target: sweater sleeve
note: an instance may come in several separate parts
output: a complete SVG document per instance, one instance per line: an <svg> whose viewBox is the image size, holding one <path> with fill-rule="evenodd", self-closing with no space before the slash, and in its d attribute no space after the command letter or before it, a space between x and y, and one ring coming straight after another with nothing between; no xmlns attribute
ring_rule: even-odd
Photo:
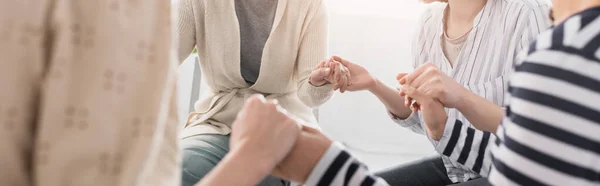
<svg viewBox="0 0 600 186"><path fill-rule="evenodd" d="M195 30L195 25L194 4L189 0L173 0L173 15L175 18L174 44L177 54L179 62L183 62L191 53L196 45Z"/></svg>
<svg viewBox="0 0 600 186"><path fill-rule="evenodd" d="M389 186L384 180L373 175L367 168L367 167L355 158L349 153L345 149L340 143L333 143L321 159L313 169L304 185L311 186L317 185L321 186L336 185L361 186Z"/></svg>
<svg viewBox="0 0 600 186"><path fill-rule="evenodd" d="M321 0L316 0L315 3L318 6L313 6L309 11L309 15L306 19L308 25L304 32L299 48L296 66L298 81L298 95L300 100L306 105L310 107L318 107L327 101L333 94L333 89L331 84L317 87L310 84L310 75L319 62L327 58L328 36L328 17L325 5L325 1Z"/></svg>
<svg viewBox="0 0 600 186"><path fill-rule="evenodd" d="M485 177L489 176L492 159L490 152L491 147L496 140L496 136L490 133L475 129L472 124L460 114L455 117L449 117L447 121L445 130L442 139L435 145L438 152L448 157L452 160L457 162L469 169ZM536 37L550 26L550 22L545 16L548 12L549 7L545 6L540 6L532 8L520 29L522 34L517 39L518 44L516 54L521 54ZM482 90L476 87L483 87L483 90L494 91L499 92L501 96L497 97L499 103L503 103L506 99L504 95L506 94L508 85L508 77L511 73L513 64L507 63L504 68L504 75L498 78L494 82L477 85L467 86L471 90ZM518 55L514 58L519 59Z"/></svg>

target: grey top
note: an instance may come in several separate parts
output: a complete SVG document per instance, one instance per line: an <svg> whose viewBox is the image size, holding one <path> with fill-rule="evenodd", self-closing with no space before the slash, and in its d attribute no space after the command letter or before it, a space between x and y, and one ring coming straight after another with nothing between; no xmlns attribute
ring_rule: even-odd
<svg viewBox="0 0 600 186"><path fill-rule="evenodd" d="M258 78L261 64L263 50L266 42L271 32L277 7L278 0L235 0L236 13L239 21L240 29L241 47L240 45L241 53L241 72L242 76L248 84L254 84Z"/></svg>

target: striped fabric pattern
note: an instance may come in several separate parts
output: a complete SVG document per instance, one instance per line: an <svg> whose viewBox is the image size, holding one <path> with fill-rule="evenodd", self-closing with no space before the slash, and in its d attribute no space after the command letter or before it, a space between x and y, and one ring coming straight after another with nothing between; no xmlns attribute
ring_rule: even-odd
<svg viewBox="0 0 600 186"><path fill-rule="evenodd" d="M373 186L387 186L388 184L384 180L373 175L367 168L367 167L354 157L350 155L343 145L337 142L334 142L325 153L320 160L309 176L305 184L303 185L312 186Z"/></svg>
<svg viewBox="0 0 600 186"><path fill-rule="evenodd" d="M494 158L494 165L489 180L493 185L600 185L600 7L582 12L570 18L550 31L543 33L531 47L529 54L516 68L509 87L510 101L503 124L497 131L499 138L492 151Z"/></svg>
<svg viewBox="0 0 600 186"><path fill-rule="evenodd" d="M548 16L550 6L548 2L543 0L489 0L481 12L477 15L472 29L461 52L456 60L456 64L453 68L443 53L441 46L441 38L443 34L443 16L447 4L433 4L426 10L421 19L421 28L418 32L417 39L413 44L414 68L429 62L434 64L449 76L473 92L499 105L503 105L505 101L505 92L508 81L507 76L511 73L514 63L537 35L550 27ZM445 134L439 142L431 140L436 149L442 156L450 179L454 182L463 182L482 176L487 176L492 164L488 143L495 141L495 136L487 132L476 130L466 118L456 109L447 109L448 117ZM393 119L399 124L425 136L424 123L420 114L414 114L405 120Z"/></svg>

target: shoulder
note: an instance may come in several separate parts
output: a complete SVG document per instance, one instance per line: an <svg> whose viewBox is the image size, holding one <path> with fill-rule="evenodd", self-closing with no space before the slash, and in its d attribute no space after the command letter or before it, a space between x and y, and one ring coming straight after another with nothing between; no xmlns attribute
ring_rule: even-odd
<svg viewBox="0 0 600 186"><path fill-rule="evenodd" d="M501 9L502 14L507 14L530 15L533 13L540 14L539 16L546 18L548 17L548 14L551 8L551 3L547 0L495 0L499 2L494 3L499 6L496 7Z"/></svg>
<svg viewBox="0 0 600 186"><path fill-rule="evenodd" d="M419 15L418 22L420 32L425 33L435 33L431 31L434 31L439 30L442 23L445 7L448 5L445 3L433 3L425 5L425 6L421 14Z"/></svg>
<svg viewBox="0 0 600 186"><path fill-rule="evenodd" d="M421 25L426 25L435 22L440 21L443 19L445 7L448 5L445 3L432 3L426 5L423 11L419 17L419 22L423 24Z"/></svg>

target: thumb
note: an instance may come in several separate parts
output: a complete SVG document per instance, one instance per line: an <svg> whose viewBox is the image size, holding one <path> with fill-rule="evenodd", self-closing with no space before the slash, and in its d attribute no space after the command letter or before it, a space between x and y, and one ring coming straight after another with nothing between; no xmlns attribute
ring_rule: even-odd
<svg viewBox="0 0 600 186"><path fill-rule="evenodd" d="M338 56L332 56L331 59L335 61L340 62L342 65L347 66L348 66L350 62L346 60L345 60L342 58Z"/></svg>

